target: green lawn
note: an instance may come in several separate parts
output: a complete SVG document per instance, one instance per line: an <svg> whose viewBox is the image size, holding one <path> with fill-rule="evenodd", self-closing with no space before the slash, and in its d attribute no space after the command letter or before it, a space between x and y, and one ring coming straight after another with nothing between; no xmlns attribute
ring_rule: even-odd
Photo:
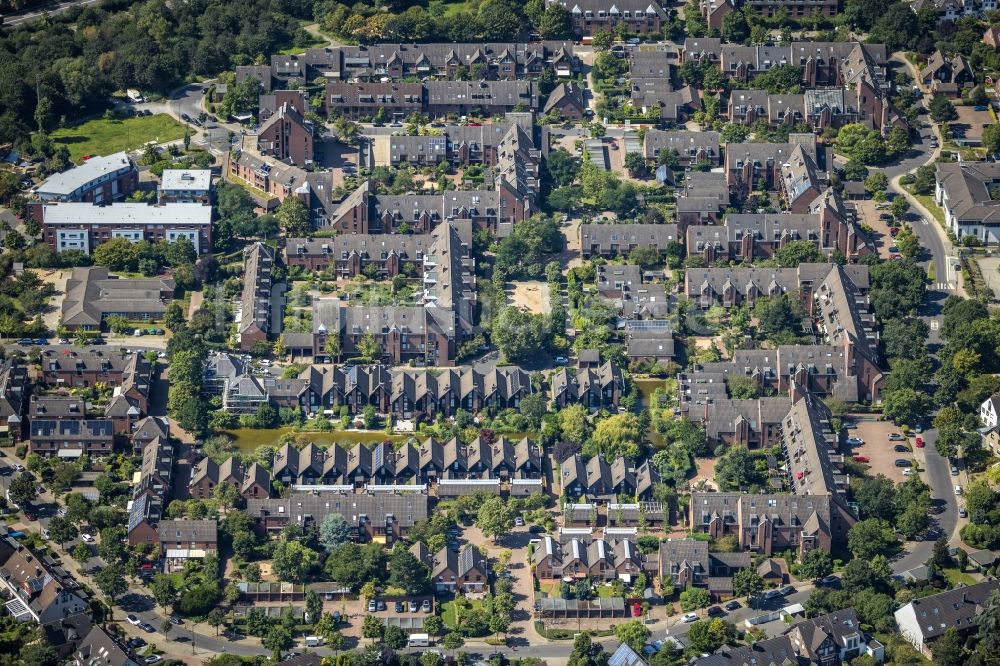
<svg viewBox="0 0 1000 666"><path fill-rule="evenodd" d="M442 621L444 626L452 630L457 630L458 624L456 614L456 605L455 601L448 601L440 604ZM464 599L464 603L469 611L483 606L480 600Z"/></svg>
<svg viewBox="0 0 1000 666"><path fill-rule="evenodd" d="M152 140L161 143L183 139L185 127L165 113L119 120L99 118L70 127L58 129L52 133L51 137L55 143L67 145L74 163L86 155L106 155L124 150L133 150Z"/></svg>
<svg viewBox="0 0 1000 666"><path fill-rule="evenodd" d="M467 3L463 0L455 2L446 2L443 0L433 0L428 4L432 14L438 5L442 7L443 15L446 18L454 17L461 11L468 9Z"/></svg>
<svg viewBox="0 0 1000 666"><path fill-rule="evenodd" d="M942 573L948 582L950 586L954 587L960 583L967 585L972 585L977 582L975 578L968 574L960 571L956 568L948 568L942 570Z"/></svg>
<svg viewBox="0 0 1000 666"><path fill-rule="evenodd" d="M920 195L914 194L913 196L926 208L930 211L940 225L944 228L945 226L945 221L944 214L941 208L936 204L932 195Z"/></svg>

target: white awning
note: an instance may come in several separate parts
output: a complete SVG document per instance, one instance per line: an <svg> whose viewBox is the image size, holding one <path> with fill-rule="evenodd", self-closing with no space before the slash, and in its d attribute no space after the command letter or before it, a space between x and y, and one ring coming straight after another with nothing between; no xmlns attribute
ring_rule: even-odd
<svg viewBox="0 0 1000 666"><path fill-rule="evenodd" d="M189 559L196 558L201 559L206 556L206 551L203 549L167 549L167 553L166 557L169 559Z"/></svg>
<svg viewBox="0 0 1000 666"><path fill-rule="evenodd" d="M60 449L57 454L57 458L80 458L83 454L83 449Z"/></svg>

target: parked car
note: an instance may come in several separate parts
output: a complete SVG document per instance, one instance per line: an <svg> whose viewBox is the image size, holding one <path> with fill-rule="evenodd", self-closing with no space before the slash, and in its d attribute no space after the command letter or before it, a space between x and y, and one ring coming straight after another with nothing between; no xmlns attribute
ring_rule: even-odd
<svg viewBox="0 0 1000 666"><path fill-rule="evenodd" d="M429 599L424 599L421 605L421 610L426 613L431 612L431 603Z"/></svg>
<svg viewBox="0 0 1000 666"><path fill-rule="evenodd" d="M685 623L693 623L699 619L697 614L692 612L683 614L682 621Z"/></svg>
<svg viewBox="0 0 1000 666"><path fill-rule="evenodd" d="M90 534L86 533L82 533L80 537L82 541L86 543L90 543L94 542L94 537Z"/></svg>
<svg viewBox="0 0 1000 666"><path fill-rule="evenodd" d="M899 452L909 452L910 450L908 446L900 444L899 444L894 447L894 451Z"/></svg>
<svg viewBox="0 0 1000 666"><path fill-rule="evenodd" d="M408 611L411 613L416 613L418 610L418 606L417 602L413 600L409 600L408 603Z"/></svg>
<svg viewBox="0 0 1000 666"><path fill-rule="evenodd" d="M967 515L967 510L965 506L960 506L958 512L959 517L964 518L966 518L968 514Z"/></svg>
<svg viewBox="0 0 1000 666"><path fill-rule="evenodd" d="M144 657L144 663L148 665L157 663L162 661L162 656L155 654Z"/></svg>
<svg viewBox="0 0 1000 666"><path fill-rule="evenodd" d="M860 438L854 437L848 437L846 441L848 445L853 446L860 446L864 444L864 440Z"/></svg>
<svg viewBox="0 0 1000 666"><path fill-rule="evenodd" d="M733 611L741 608L741 604L735 600L733 600L724 605L727 611Z"/></svg>
<svg viewBox="0 0 1000 666"><path fill-rule="evenodd" d="M953 465L950 470L952 476L958 476L959 472L959 471L957 467Z"/></svg>
<svg viewBox="0 0 1000 666"><path fill-rule="evenodd" d="M836 583L840 580L838 576L832 574L822 578L820 581L821 584L826 585L832 585Z"/></svg>
<svg viewBox="0 0 1000 666"><path fill-rule="evenodd" d="M381 600L380 600L378 601L377 602L377 611L383 611L387 609L385 602Z"/></svg>
<svg viewBox="0 0 1000 666"><path fill-rule="evenodd" d="M912 468L905 468L903 472L903 476L906 477L914 476L916 473L914 469Z"/></svg>
<svg viewBox="0 0 1000 666"><path fill-rule="evenodd" d="M891 433L887 436L889 441L905 441L905 437L900 433Z"/></svg>
<svg viewBox="0 0 1000 666"><path fill-rule="evenodd" d="M396 601L394 607L394 609L396 613L400 613L404 612L404 606L402 602L400 601Z"/></svg>
<svg viewBox="0 0 1000 666"><path fill-rule="evenodd" d="M142 622L138 626L142 629L148 633L154 633L155 629L152 625L146 622Z"/></svg>
<svg viewBox="0 0 1000 666"><path fill-rule="evenodd" d="M854 461L860 463L869 463L870 461L869 457L861 455L860 455L852 457Z"/></svg>
<svg viewBox="0 0 1000 666"><path fill-rule="evenodd" d="M912 461L907 459L896 459L895 466L898 467L908 468L912 467Z"/></svg>
<svg viewBox="0 0 1000 666"><path fill-rule="evenodd" d="M915 446L918 448L923 448L924 446L924 440L919 436L915 438Z"/></svg>
<svg viewBox="0 0 1000 666"><path fill-rule="evenodd" d="M524 521L522 517L518 516L517 515L514 522L515 526L516 526L520 527L524 525Z"/></svg>
<svg viewBox="0 0 1000 666"><path fill-rule="evenodd" d="M140 637L132 637L127 642L128 646L134 649L138 649L146 645L148 643Z"/></svg>
<svg viewBox="0 0 1000 666"><path fill-rule="evenodd" d="M370 613L376 612L377 605L375 600L370 600L368 603L367 611Z"/></svg>
<svg viewBox="0 0 1000 666"><path fill-rule="evenodd" d="M555 364L560 365L567 365L569 362L568 358L563 356L557 356L554 360Z"/></svg>
<svg viewBox="0 0 1000 666"><path fill-rule="evenodd" d="M134 626L138 626L141 624L141 620L137 616L133 614L127 614L126 619L130 624Z"/></svg>
<svg viewBox="0 0 1000 666"><path fill-rule="evenodd" d="M781 596L789 596L797 591L793 586L789 585L780 589Z"/></svg>
<svg viewBox="0 0 1000 666"><path fill-rule="evenodd" d="M707 613L708 617L720 617L725 615L725 611L719 606L712 606L707 609Z"/></svg>
<svg viewBox="0 0 1000 666"><path fill-rule="evenodd" d="M954 489L955 495L959 496L963 495L963 489L961 485L956 485Z"/></svg>

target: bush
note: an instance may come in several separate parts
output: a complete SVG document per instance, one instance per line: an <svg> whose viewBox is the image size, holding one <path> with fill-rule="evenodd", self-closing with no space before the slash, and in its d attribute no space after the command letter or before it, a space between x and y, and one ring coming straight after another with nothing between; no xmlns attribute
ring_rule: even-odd
<svg viewBox="0 0 1000 666"><path fill-rule="evenodd" d="M220 599L220 593L217 583L206 583L205 584L195 585L182 593L175 606L178 613L184 616L202 617L208 614L218 603Z"/></svg>

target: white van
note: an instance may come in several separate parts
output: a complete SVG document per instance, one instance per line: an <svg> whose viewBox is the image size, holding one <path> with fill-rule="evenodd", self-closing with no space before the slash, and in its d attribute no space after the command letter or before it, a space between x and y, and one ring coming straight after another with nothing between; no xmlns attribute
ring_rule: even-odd
<svg viewBox="0 0 1000 666"><path fill-rule="evenodd" d="M305 636L305 645L308 647L315 647L322 646L325 642L323 637L319 636Z"/></svg>
<svg viewBox="0 0 1000 666"><path fill-rule="evenodd" d="M410 634L408 641L408 647L428 647L430 644L429 634Z"/></svg>

